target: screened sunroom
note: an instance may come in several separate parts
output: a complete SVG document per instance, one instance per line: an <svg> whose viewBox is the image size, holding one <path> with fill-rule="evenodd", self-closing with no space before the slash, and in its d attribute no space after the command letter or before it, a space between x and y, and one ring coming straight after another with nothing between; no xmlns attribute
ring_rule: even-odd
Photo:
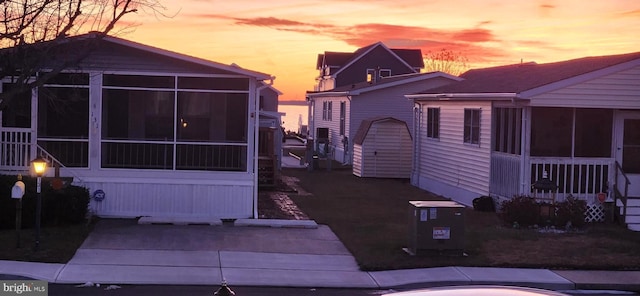
<svg viewBox="0 0 640 296"><path fill-rule="evenodd" d="M257 99L271 77L262 73L185 56L113 37L105 37L101 46L77 68L65 70L39 87L16 96L2 112L0 170L4 173L28 173L30 161L37 156L46 157L53 168L47 174L73 178L75 184L88 187L91 192L102 191L106 197L103 201L92 201L93 210L99 215L132 217L147 216L196 216L230 218L247 218L256 216L256 159ZM2 82L2 89L11 89L11 77Z"/></svg>

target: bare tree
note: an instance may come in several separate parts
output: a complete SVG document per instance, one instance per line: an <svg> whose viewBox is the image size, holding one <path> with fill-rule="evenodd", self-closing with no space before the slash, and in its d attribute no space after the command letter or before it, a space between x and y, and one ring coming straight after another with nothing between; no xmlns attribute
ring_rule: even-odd
<svg viewBox="0 0 640 296"><path fill-rule="evenodd" d="M469 69L467 64L468 60L462 53L458 52L457 53L450 50L444 49L439 50L441 51L431 51L427 52L424 56L425 66L425 70L429 72L435 71L439 71L450 74L455 75L459 75Z"/></svg>
<svg viewBox="0 0 640 296"><path fill-rule="evenodd" d="M12 87L0 93L0 110L3 110L12 99L33 88L42 85L49 79L64 70L77 64L91 52L99 40L118 29L123 30L133 25L121 26L122 21L126 16L140 12L164 16L165 7L161 4L161 0L0 0L0 79L10 79ZM91 32L83 38L77 38L83 46L73 46L73 53L68 52L71 48L68 44L69 37L81 35Z"/></svg>

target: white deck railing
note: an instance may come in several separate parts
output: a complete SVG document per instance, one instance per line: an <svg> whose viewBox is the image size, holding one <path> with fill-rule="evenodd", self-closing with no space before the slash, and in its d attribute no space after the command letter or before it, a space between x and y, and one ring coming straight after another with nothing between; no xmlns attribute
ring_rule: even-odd
<svg viewBox="0 0 640 296"><path fill-rule="evenodd" d="M31 160L35 157L35 152L32 145L33 136L31 131L29 129L15 128L3 128L0 132L0 170L5 171L22 171L29 170Z"/></svg>
<svg viewBox="0 0 640 296"><path fill-rule="evenodd" d="M560 201L565 200L566 196L570 194L577 198L590 201L596 198L598 193L607 193L608 184L614 184L615 171L615 160L611 158L571 158L549 157L529 157L528 171L521 172L522 156L495 152L491 156L491 176L490 191L492 195L508 198L521 194L528 195L534 195L531 185L543 177L546 170L551 181L557 185L556 200ZM525 174L524 178L520 177L523 172Z"/></svg>
<svg viewBox="0 0 640 296"><path fill-rule="evenodd" d="M576 198L591 201L595 199L598 193L607 193L608 188L608 184L613 184L613 180L615 165L615 160L611 158L569 158L547 157L530 157L530 183L528 187L542 177L545 170L549 175L549 177L558 187L556 200L560 201L564 200L566 196L570 194Z"/></svg>

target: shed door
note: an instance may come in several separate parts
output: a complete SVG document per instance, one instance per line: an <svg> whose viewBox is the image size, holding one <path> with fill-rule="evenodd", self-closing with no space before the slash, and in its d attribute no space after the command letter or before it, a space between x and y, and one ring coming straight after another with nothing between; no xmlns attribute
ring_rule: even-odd
<svg viewBox="0 0 640 296"><path fill-rule="evenodd" d="M640 197L640 113L636 112L634 113L624 113L619 116L617 122L617 135L616 159L621 165L631 183L629 186L628 196L636 197ZM618 183L618 189L622 191L624 188L623 180L619 176Z"/></svg>

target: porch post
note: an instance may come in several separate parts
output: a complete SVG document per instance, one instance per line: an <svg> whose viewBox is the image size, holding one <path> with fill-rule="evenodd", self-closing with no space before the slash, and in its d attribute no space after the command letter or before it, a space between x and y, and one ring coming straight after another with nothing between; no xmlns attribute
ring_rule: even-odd
<svg viewBox="0 0 640 296"><path fill-rule="evenodd" d="M530 177L531 172L530 165L530 150L531 128L531 107L523 107L522 113L521 126L521 145L520 149L521 163L520 170L521 182L520 195L526 195L529 193L530 183L531 178Z"/></svg>
<svg viewBox="0 0 640 296"><path fill-rule="evenodd" d="M32 89L31 106L31 124L30 128L31 134L29 152L30 157L27 161L37 157L37 141L38 133L37 135L38 115L38 91L37 87ZM30 163L28 162L24 165L30 167Z"/></svg>

